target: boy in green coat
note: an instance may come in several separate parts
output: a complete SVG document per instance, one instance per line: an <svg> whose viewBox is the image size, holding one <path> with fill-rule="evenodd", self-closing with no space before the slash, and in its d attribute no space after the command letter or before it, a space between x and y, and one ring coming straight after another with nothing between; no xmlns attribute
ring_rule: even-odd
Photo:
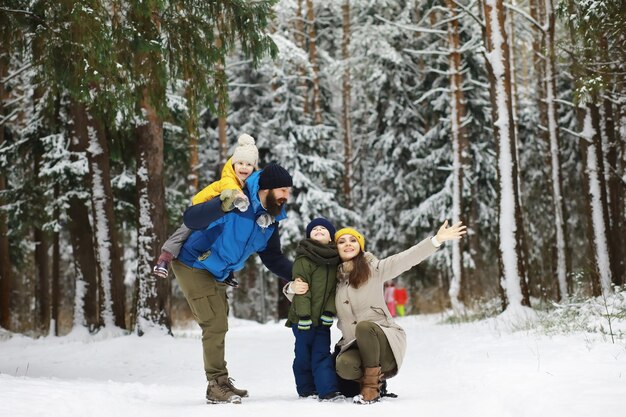
<svg viewBox="0 0 626 417"><path fill-rule="evenodd" d="M336 246L332 241L336 228L325 218L316 218L307 225L306 232L307 237L300 242L297 249L292 274L293 279L300 278L309 285L309 290L306 294L294 296L286 324L287 327L291 327L295 337L295 358L293 364L293 369L298 395L303 398L318 396L321 401L331 401L345 398L339 391L334 361L330 352L330 331L336 311L335 306L335 294L337 267L339 262Z"/></svg>

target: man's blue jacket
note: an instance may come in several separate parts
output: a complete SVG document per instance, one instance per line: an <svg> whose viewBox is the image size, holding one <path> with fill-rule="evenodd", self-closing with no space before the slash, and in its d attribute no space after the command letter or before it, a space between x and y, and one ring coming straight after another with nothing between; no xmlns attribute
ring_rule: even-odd
<svg viewBox="0 0 626 417"><path fill-rule="evenodd" d="M287 217L284 206L274 223L265 229L256 224L256 219L267 211L262 206L258 196L260 171L255 171L246 181L244 192L251 201L247 211L243 212L235 209L209 224L205 229L192 232L182 247L177 259L189 267L208 270L218 281L224 281L230 273L241 270L249 256L256 252L266 267L285 281L291 280L292 264L282 253L278 228L278 222Z"/></svg>

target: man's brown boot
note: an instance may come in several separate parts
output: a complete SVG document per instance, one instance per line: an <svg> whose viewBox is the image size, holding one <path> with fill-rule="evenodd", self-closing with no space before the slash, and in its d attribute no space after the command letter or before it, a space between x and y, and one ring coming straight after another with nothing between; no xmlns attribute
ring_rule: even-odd
<svg viewBox="0 0 626 417"><path fill-rule="evenodd" d="M244 389L240 389L236 388L233 384L234 380L232 378L228 377L226 380L225 384L229 387L231 391L238 395L242 398L248 397L248 391Z"/></svg>
<svg viewBox="0 0 626 417"><path fill-rule="evenodd" d="M207 402L213 404L230 403L241 404L241 397L233 392L226 384L229 376L225 375L216 378L209 381L206 394L206 398Z"/></svg>
<svg viewBox="0 0 626 417"><path fill-rule="evenodd" d="M364 404L368 404L376 402L380 400L380 391L382 375L381 372L381 367L365 367L363 376L360 381L361 389L360 395L354 398L354 402Z"/></svg>

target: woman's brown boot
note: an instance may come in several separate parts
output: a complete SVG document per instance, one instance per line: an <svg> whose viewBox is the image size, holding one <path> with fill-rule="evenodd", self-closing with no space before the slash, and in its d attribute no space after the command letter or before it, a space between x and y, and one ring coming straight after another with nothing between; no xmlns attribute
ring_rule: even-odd
<svg viewBox="0 0 626 417"><path fill-rule="evenodd" d="M380 398L380 389L382 376L381 371L381 367L366 367L360 382L361 388L361 392L359 396L355 397L355 402L366 404L377 402Z"/></svg>

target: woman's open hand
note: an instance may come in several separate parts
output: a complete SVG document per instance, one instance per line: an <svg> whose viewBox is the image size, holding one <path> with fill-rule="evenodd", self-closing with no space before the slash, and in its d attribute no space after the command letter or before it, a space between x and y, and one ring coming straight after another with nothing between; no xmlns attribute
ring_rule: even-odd
<svg viewBox="0 0 626 417"><path fill-rule="evenodd" d="M437 233L436 238L439 242L444 242L450 240L459 240L467 233L466 226L461 223L460 221L452 226L448 227L448 221L446 220Z"/></svg>

